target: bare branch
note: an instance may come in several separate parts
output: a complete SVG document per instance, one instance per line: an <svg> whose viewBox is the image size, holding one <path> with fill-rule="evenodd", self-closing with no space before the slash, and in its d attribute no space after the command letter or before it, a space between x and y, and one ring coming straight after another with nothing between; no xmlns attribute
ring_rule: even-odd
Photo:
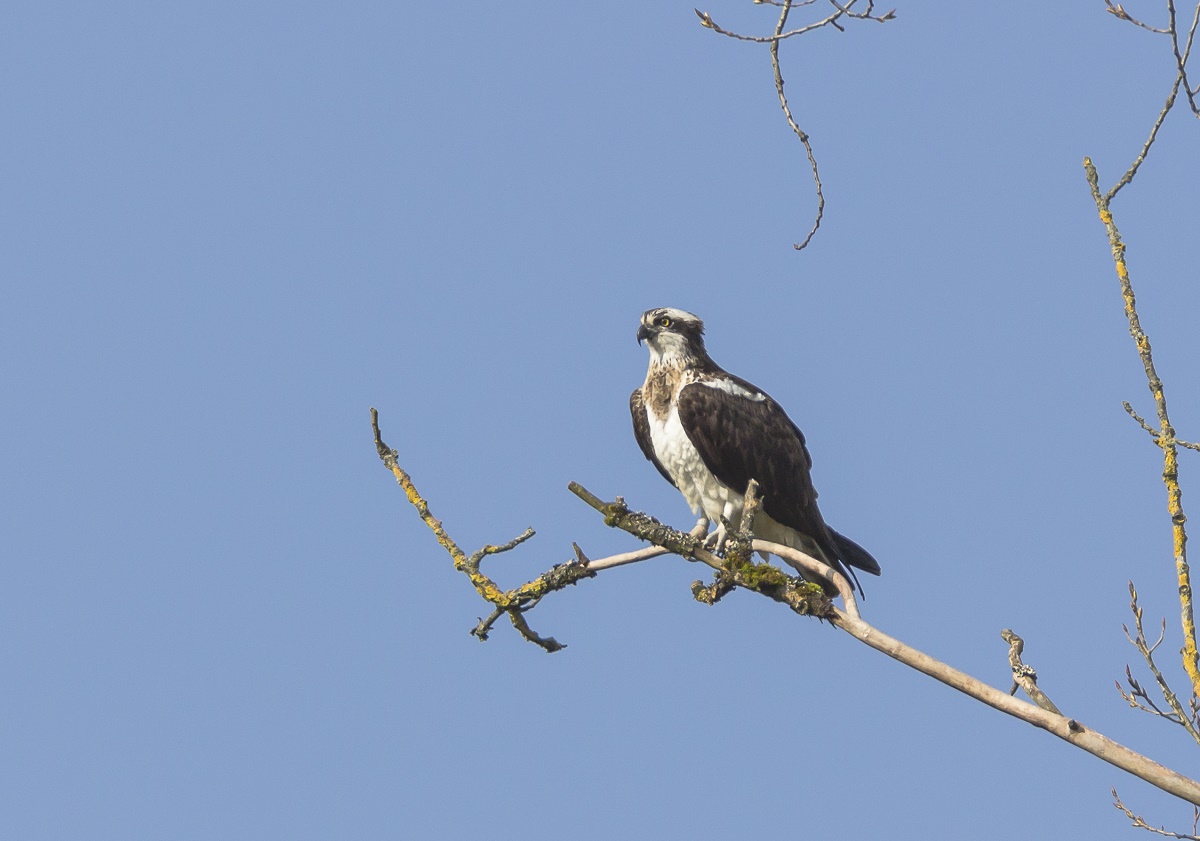
<svg viewBox="0 0 1200 841"><path fill-rule="evenodd" d="M614 567L638 562L670 553L662 547L652 546L642 549L611 556L605 558L586 561L588 569L595 572Z"/></svg>
<svg viewBox="0 0 1200 841"><path fill-rule="evenodd" d="M1144 430L1148 432L1157 444L1159 436L1159 431L1150 426L1132 407L1129 402L1123 402L1123 406L1127 412ZM1174 442L1176 446L1194 450L1200 451L1200 444L1186 441L1176 438Z"/></svg>
<svg viewBox="0 0 1200 841"><path fill-rule="evenodd" d="M1181 834L1169 831L1162 827L1154 827L1150 825L1140 816L1136 815L1122 803L1114 786L1111 790L1114 801L1114 807L1123 812L1131 821L1133 826L1164 836L1185 841L1200 841L1200 837L1195 834L1200 823L1200 807L1194 807L1194 816L1192 834Z"/></svg>
<svg viewBox="0 0 1200 841"><path fill-rule="evenodd" d="M1193 715L1188 714L1169 685L1155 662L1154 653L1165 637L1165 618L1158 639L1153 645L1148 642L1143 625L1143 611L1138 602L1138 596L1133 583L1128 582L1131 600L1130 607L1134 617L1136 635L1131 635L1127 627L1123 626L1127 637L1142 656L1155 679L1159 690L1172 713L1163 712L1149 697L1142 686L1133 678L1128 666L1126 672L1131 693L1121 692L1123 698L1133 706L1159 716L1183 727L1196 742L1200 745L1200 731L1197 727Z"/></svg>
<svg viewBox="0 0 1200 841"><path fill-rule="evenodd" d="M1123 401L1122 405L1129 415L1146 431L1150 434L1153 439L1157 440L1159 435L1159 431L1150 426L1143 417L1137 413L1129 402Z"/></svg>
<svg viewBox="0 0 1200 841"><path fill-rule="evenodd" d="M792 114L785 92L785 85L781 72L779 57L779 41L773 41L770 46L771 57L777 93L785 118L803 146L809 161L813 177L817 199L817 211L812 227L802 242L793 244L794 249L798 251L806 247L812 240L820 226L824 215L825 201L817 163L808 134L799 127ZM776 29L777 35L784 28L790 8L790 3L785 0ZM836 19L831 17L830 22L836 25Z"/></svg>
<svg viewBox="0 0 1200 841"><path fill-rule="evenodd" d="M479 622L476 627L469 632L481 641L487 641L491 630L496 622L506 611L497 607L487 618L480 618Z"/></svg>
<svg viewBox="0 0 1200 841"><path fill-rule="evenodd" d="M1013 697L888 636L861 619L855 618L835 609L831 622L867 645L994 708L1047 731L1115 766L1139 777L1155 786L1195 805L1200 805L1200 784L1113 741L1079 722Z"/></svg>
<svg viewBox="0 0 1200 841"><path fill-rule="evenodd" d="M1200 88L1193 90L1190 86L1187 75L1187 64L1198 24L1200 24L1200 3L1197 4L1188 33L1185 45L1181 52L1179 38L1174 0L1168 0L1169 27L1178 75L1192 112L1200 118L1200 108L1197 104L1196 94L1200 92Z"/></svg>
<svg viewBox="0 0 1200 841"><path fill-rule="evenodd" d="M1200 784L1091 730L1077 721L1012 697L879 631L860 618L839 610L825 599L825 612L818 612L821 605L810 602L800 606L780 594L788 587L795 588L795 580L768 564L750 565L751 571L724 569L713 586L721 585L721 575L732 576L734 585L755 591L786 604L801 615L818 615L873 648L997 709L1050 732L1078 747L1191 803L1200 805ZM693 536L667 527L645 514L630 511L621 498L606 504L577 483L571 483L570 489L603 515L606 524L623 530L709 564L709 554L702 549L689 555L698 541ZM818 585L804 584L811 597L823 596ZM721 594L731 589L726 581Z"/></svg>
<svg viewBox="0 0 1200 841"><path fill-rule="evenodd" d="M842 16L843 12L839 11L822 20L808 24L797 29L784 32L781 28L771 35L765 36L750 36L724 29L713 20L709 13L694 8L695 13L699 18L702 26L727 37L741 41L764 44L774 43L807 33L834 23L838 17ZM782 7L791 8L793 4L783 3L777 3Z"/></svg>
<svg viewBox="0 0 1200 841"><path fill-rule="evenodd" d="M1140 167L1144 162L1157 137L1158 132L1174 104L1183 79L1183 75L1177 75L1165 103L1152 127L1150 132L1140 152L1128 169L1121 178L1108 192L1104 197L1106 205L1111 202L1120 190L1132 181Z"/></svg>
<svg viewBox="0 0 1200 841"><path fill-rule="evenodd" d="M850 0L844 4L829 0L835 11L821 19L792 30L786 30L789 13L796 8L811 5L812 0L794 3L790 0L756 0L758 4L772 5L781 9L773 34L764 36L745 35L728 30L717 24L708 12L695 9L701 25L717 33L737 40L769 45L777 94L787 122L804 148L813 178L817 201L817 208L813 224L803 240L793 244L794 250L802 250L811 242L823 220L825 201L818 166L809 136L798 124L790 108L780 67L779 46L782 41L828 26L844 31L839 19L871 20L882 23L895 19L895 9L880 15L874 14L874 0L868 0L865 12L855 12L853 8L859 0Z"/></svg>
<svg viewBox="0 0 1200 841"><path fill-rule="evenodd" d="M1117 183L1104 196L1106 207L1120 190L1131 182L1146 158L1157 137L1158 132L1175 103L1181 86L1195 116L1200 117L1200 108L1197 104L1196 94L1200 92L1200 86L1193 91L1188 80L1187 66L1196 30L1200 22L1200 2L1196 7L1185 43L1181 48L1174 0L1167 0L1168 26L1164 29L1152 27L1130 16L1120 4L1114 4L1109 0L1105 0L1108 12L1119 18L1156 33L1169 35L1176 64L1176 74L1169 94L1139 154Z"/></svg>
<svg viewBox="0 0 1200 841"><path fill-rule="evenodd" d="M1119 19L1125 21L1152 32L1159 34L1169 34L1171 30L1164 28L1156 28L1134 18L1125 10L1121 4L1114 4L1109 0L1105 0L1107 11Z"/></svg>

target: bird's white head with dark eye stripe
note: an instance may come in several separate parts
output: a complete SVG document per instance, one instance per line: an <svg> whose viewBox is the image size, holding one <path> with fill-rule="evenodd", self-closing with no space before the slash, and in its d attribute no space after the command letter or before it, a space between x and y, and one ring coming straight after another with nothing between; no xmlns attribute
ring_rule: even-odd
<svg viewBox="0 0 1200 841"><path fill-rule="evenodd" d="M650 351L652 363L665 363L704 359L706 355L703 336L704 326L702 320L694 314L676 308L655 308L643 313L637 335L638 343L645 341Z"/></svg>

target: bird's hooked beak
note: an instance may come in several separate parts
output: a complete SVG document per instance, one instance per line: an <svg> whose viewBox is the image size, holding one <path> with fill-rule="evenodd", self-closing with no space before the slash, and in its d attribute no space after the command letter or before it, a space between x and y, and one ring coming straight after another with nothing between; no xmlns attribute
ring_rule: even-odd
<svg viewBox="0 0 1200 841"><path fill-rule="evenodd" d="M637 333L637 341L639 345L645 340L649 339L651 336L651 330L647 325L641 324Z"/></svg>

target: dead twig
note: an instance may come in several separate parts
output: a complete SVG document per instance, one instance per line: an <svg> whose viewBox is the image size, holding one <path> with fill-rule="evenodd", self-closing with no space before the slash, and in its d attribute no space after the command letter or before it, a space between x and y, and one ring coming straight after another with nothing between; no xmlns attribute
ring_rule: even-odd
<svg viewBox="0 0 1200 841"><path fill-rule="evenodd" d="M1129 402L1125 401L1122 405L1127 412L1145 431L1149 433L1152 439L1157 443L1160 433L1148 424L1148 422L1135 411ZM1174 444L1179 447L1200 451L1200 444L1186 441L1176 438Z"/></svg>
<svg viewBox="0 0 1200 841"><path fill-rule="evenodd" d="M762 4L776 6L780 11L773 34L761 36L741 34L724 28L717 23L708 12L695 9L702 26L722 35L736 40L769 45L776 90L785 119L805 150L814 184L817 202L815 217L812 226L803 240L792 245L796 251L802 250L810 244L822 222L825 209L825 199L818 166L809 135L800 127L791 110L780 65L779 46L781 42L828 26L844 32L844 27L839 21L843 19L866 20L884 23L895 19L895 9L882 14L874 14L874 0L868 0L864 12L853 11L858 0L849 0L843 4L833 0L828 0L835 10L825 17L791 30L786 29L789 16L793 9L811 5L811 0L795 3L790 0L761 0Z"/></svg>
<svg viewBox="0 0 1200 841"><path fill-rule="evenodd" d="M1166 712L1160 709L1149 696L1139 682L1133 677L1130 668L1126 666L1126 674L1130 690L1127 694L1118 684L1118 691L1131 706L1161 717L1184 728L1193 739L1200 745L1200 730L1196 717L1196 692L1191 693L1190 712L1185 710L1182 704L1165 679L1154 658L1154 653L1165 637L1166 623L1164 618L1158 639L1152 644L1147 640L1143 625L1143 610L1138 602L1138 595L1133 583L1129 581L1130 607L1134 617L1135 634L1131 634L1127 626L1121 625L1128 640L1138 651L1149 668L1170 711Z"/></svg>
<svg viewBox="0 0 1200 841"><path fill-rule="evenodd" d="M1002 638L1009 643L1010 649L1008 657L1014 680L1013 684L1009 691L1009 695L1015 695L1018 688L1022 688L1031 699L1042 709L1061 715L1061 712L1037 685L1037 675L1035 670L1022 662L1022 657L1024 642L1022 638L1009 629L1004 629L1001 633Z"/></svg>
<svg viewBox="0 0 1200 841"><path fill-rule="evenodd" d="M1162 827L1155 827L1147 823L1143 817L1134 814L1120 799L1114 786L1111 790L1114 801L1114 807L1123 812L1131 821L1134 827L1143 829L1159 835L1184 841L1200 841L1200 836L1195 835L1200 824L1200 806L1194 806L1193 828L1191 834L1181 834L1166 830Z"/></svg>
<svg viewBox="0 0 1200 841"><path fill-rule="evenodd" d="M506 543L499 545L486 545L468 557L450 537L440 521L433 516L425 499L421 497L410 477L398 464L398 453L383 442L378 422L378 412L371 408L372 427L377 453L384 464L392 473L423 521L434 534L439 543L450 555L457 570L465 574L482 598L494 606L492 614L481 620L470 632L482 641L487 640L489 632L500 615L507 613L514 625L524 638L538 645L548 652L558 651L565 647L551 637L540 637L530 629L523 614L534 606L547 593L559 590L595 575L585 562L578 559L552 567L549 571L519 587L503 591L479 568L485 557L512 550L534 536L532 527Z"/></svg>
<svg viewBox="0 0 1200 841"><path fill-rule="evenodd" d="M1115 4L1109 0L1105 0L1107 11L1119 19L1130 23L1139 27L1158 34L1169 34L1168 28L1160 28L1154 27L1134 18L1125 10L1121 4Z"/></svg>

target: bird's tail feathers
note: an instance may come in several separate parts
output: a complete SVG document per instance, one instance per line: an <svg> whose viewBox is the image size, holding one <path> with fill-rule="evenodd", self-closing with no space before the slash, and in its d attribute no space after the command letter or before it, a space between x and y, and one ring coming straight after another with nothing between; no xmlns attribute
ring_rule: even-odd
<svg viewBox="0 0 1200 841"><path fill-rule="evenodd" d="M881 569L879 564L872 555L856 543L838 532L829 529L834 540L838 555L843 562L850 566L874 575L881 575Z"/></svg>

